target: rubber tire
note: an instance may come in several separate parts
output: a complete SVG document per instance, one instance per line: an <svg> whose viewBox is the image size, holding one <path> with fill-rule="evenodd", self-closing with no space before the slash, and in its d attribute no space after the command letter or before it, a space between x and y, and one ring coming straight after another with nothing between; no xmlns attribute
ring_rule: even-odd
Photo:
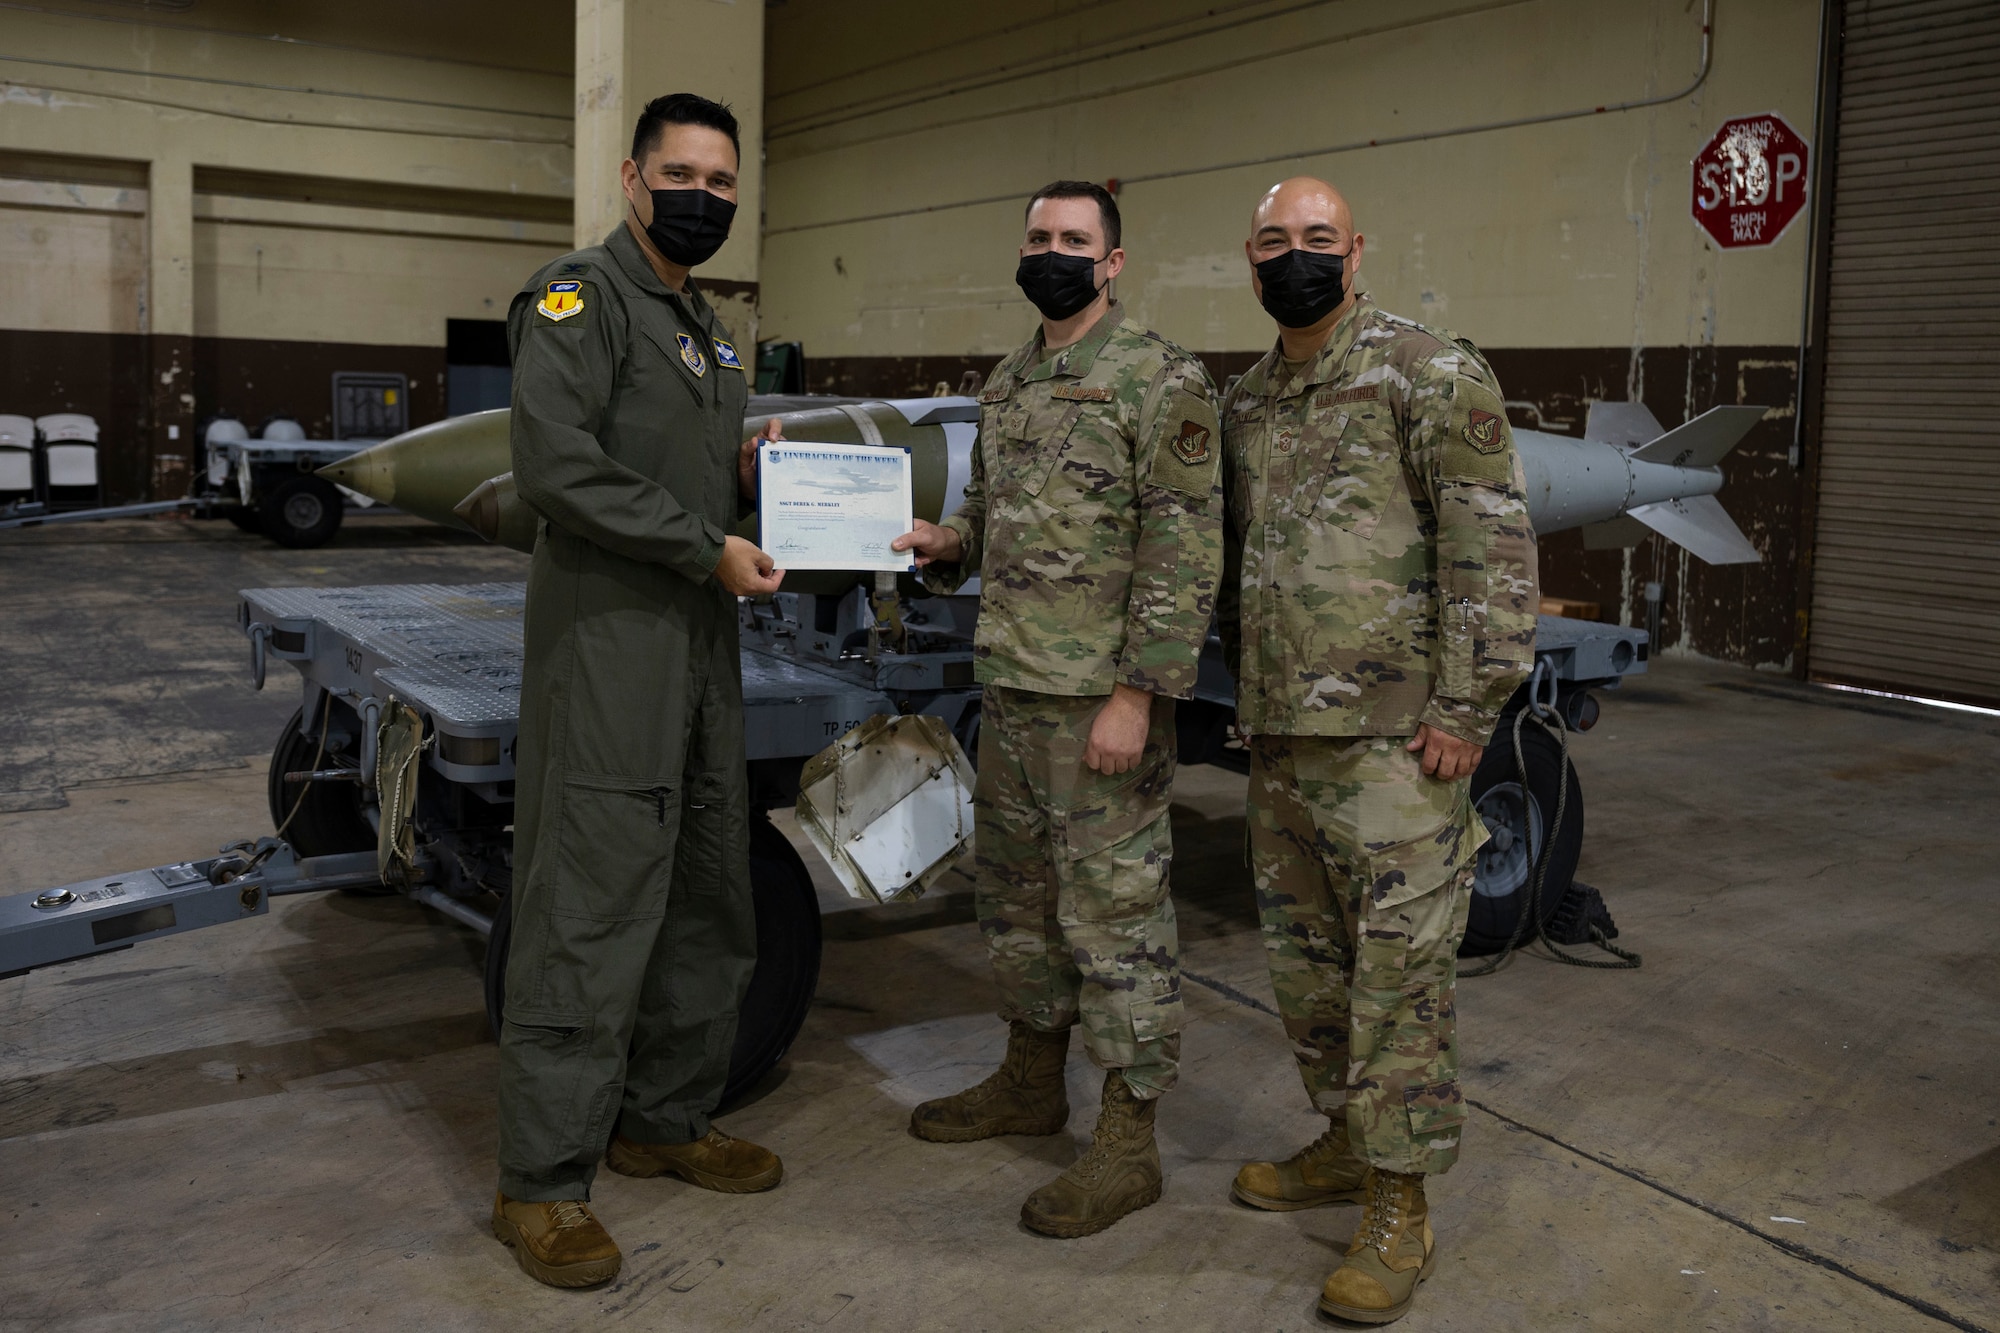
<svg viewBox="0 0 2000 1333"><path fill-rule="evenodd" d="M303 786L308 791L284 837L301 858L369 850L377 845L376 833L363 813L360 788L351 782L298 784L284 782L284 773L310 769L319 746L303 733L303 707L288 720L274 748L267 783L267 794L274 830L283 824ZM342 751L328 751L320 757L323 768L353 765L355 758Z"/></svg>
<svg viewBox="0 0 2000 1333"><path fill-rule="evenodd" d="M309 783L310 790L284 837L299 857L307 857L373 850L377 844L377 834L363 812L360 787L355 783ZM276 744L267 781L267 796L274 830L284 824L302 784L287 784L283 776L286 772L305 770L312 765L318 747L302 733L303 707L287 723ZM382 897L398 892L391 887L379 886L347 886L338 891L354 897ZM348 766L358 761L343 751L330 751L321 756L322 767Z"/></svg>
<svg viewBox="0 0 2000 1333"><path fill-rule="evenodd" d="M1584 836L1584 805L1580 784L1572 766L1566 774L1568 787L1563 818L1546 868L1539 908L1544 926L1552 917L1574 878ZM1526 909L1530 884L1502 897L1473 893L1466 934L1458 952L1461 957L1492 954L1505 948ZM1526 790L1540 810L1543 827L1554 821L1559 780L1564 777L1560 748L1555 740L1531 719L1522 727L1522 756L1527 768ZM1474 806L1494 787L1518 780L1512 741L1513 714L1504 715L1469 783Z"/></svg>
<svg viewBox="0 0 2000 1333"><path fill-rule="evenodd" d="M805 1022L816 990L821 961L822 937L818 900L807 866L789 840L767 818L752 816L749 865L757 929L757 963L740 1007L738 1026L721 1105L730 1106L760 1082L783 1059Z"/></svg>
<svg viewBox="0 0 2000 1333"><path fill-rule="evenodd" d="M751 827L750 876L757 926L757 962L739 1010L739 1022L721 1105L726 1108L752 1089L783 1059L803 1025L816 990L821 958L822 938L817 896L805 863L787 839L764 817L755 817ZM511 899L503 899L495 916L484 969L484 990L489 1023L497 1038L503 1021L508 948L511 940Z"/></svg>
<svg viewBox="0 0 2000 1333"><path fill-rule="evenodd" d="M329 482L316 476L300 475L287 478L276 485L263 497L258 506L261 531L279 545L296 549L319 547L330 541L341 525L345 505L338 490ZM318 518L307 526L297 526L287 514L287 506L295 498L309 497L319 502Z"/></svg>
<svg viewBox="0 0 2000 1333"><path fill-rule="evenodd" d="M255 535L262 535L262 521L256 508L240 505L229 505L222 510L223 517L240 530Z"/></svg>

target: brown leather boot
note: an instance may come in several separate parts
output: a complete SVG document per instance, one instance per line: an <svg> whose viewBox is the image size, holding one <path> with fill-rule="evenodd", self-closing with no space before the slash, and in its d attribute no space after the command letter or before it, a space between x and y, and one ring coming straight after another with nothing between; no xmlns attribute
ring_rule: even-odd
<svg viewBox="0 0 2000 1333"><path fill-rule="evenodd" d="M1435 1239L1430 1226L1422 1176L1373 1169L1367 1184L1366 1210L1343 1263L1326 1281L1318 1306L1322 1312L1354 1322L1374 1324L1390 1323L1408 1313L1418 1284L1430 1275L1436 1259Z"/></svg>
<svg viewBox="0 0 2000 1333"><path fill-rule="evenodd" d="M956 1094L920 1104L912 1111L911 1131L919 1137L936 1142L967 1142L1005 1134L1048 1135L1062 1131L1070 1115L1063 1075L1071 1029L1045 1032L1018 1021L1011 1023L1007 1047L1000 1069L977 1085Z"/></svg>
<svg viewBox="0 0 2000 1333"><path fill-rule="evenodd" d="M594 1286L614 1278L620 1270L622 1258L619 1248L585 1202L567 1200L539 1202L515 1201L497 1192L491 1221L494 1236L513 1250L520 1267L535 1279L554 1287L575 1288Z"/></svg>
<svg viewBox="0 0 2000 1333"><path fill-rule="evenodd" d="M1246 1205L1273 1211L1289 1211L1333 1204L1363 1202L1368 1163L1352 1150L1344 1120L1335 1120L1323 1136L1283 1162L1249 1162L1238 1171L1231 1189L1232 1196Z"/></svg>
<svg viewBox="0 0 2000 1333"><path fill-rule="evenodd" d="M1162 1171L1153 1132L1157 1100L1136 1098L1119 1070L1107 1072L1101 1113L1090 1146L1079 1160L1054 1181L1031 1194L1021 1210L1023 1224L1040 1233L1065 1239L1099 1233L1130 1213L1158 1201L1162 1191Z"/></svg>
<svg viewBox="0 0 2000 1333"><path fill-rule="evenodd" d="M775 1187L783 1177L782 1161L773 1153L751 1142L735 1139L714 1128L705 1137L686 1144L642 1144L616 1134L606 1154L606 1166L620 1174L644 1179L672 1173L699 1187L726 1193L758 1192Z"/></svg>

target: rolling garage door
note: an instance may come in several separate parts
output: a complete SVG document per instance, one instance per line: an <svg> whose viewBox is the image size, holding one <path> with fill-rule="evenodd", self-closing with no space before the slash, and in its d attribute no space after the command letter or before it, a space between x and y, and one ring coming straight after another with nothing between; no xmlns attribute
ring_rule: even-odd
<svg viewBox="0 0 2000 1333"><path fill-rule="evenodd" d="M1990 0L1845 0L1832 194L1818 513L1809 667L1813 676L1912 693L2000 703L2000 5Z"/></svg>

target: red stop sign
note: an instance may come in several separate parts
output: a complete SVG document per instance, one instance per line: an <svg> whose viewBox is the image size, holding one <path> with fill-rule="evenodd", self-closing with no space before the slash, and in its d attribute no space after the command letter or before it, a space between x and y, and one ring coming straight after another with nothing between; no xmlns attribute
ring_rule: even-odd
<svg viewBox="0 0 2000 1333"><path fill-rule="evenodd" d="M1721 249L1769 245L1777 240L1805 207L1809 145L1776 113L1726 120L1692 162L1692 216Z"/></svg>

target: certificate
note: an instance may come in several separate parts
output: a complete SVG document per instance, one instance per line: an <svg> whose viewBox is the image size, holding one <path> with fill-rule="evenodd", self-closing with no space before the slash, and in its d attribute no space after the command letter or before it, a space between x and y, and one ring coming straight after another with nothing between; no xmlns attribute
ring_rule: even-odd
<svg viewBox="0 0 2000 1333"><path fill-rule="evenodd" d="M758 500L761 546L781 569L806 570L905 571L915 568L910 554L891 550L890 543L914 527L910 452L904 448L767 440L758 447Z"/></svg>

